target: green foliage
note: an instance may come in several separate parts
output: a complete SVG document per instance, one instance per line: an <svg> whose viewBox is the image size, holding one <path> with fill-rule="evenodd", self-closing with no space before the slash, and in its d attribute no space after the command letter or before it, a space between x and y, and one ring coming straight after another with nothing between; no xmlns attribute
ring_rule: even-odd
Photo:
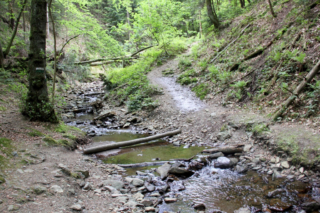
<svg viewBox="0 0 320 213"><path fill-rule="evenodd" d="M228 71L223 71L218 74L218 79L223 83L227 83L230 79L230 78L232 75L232 73Z"/></svg>
<svg viewBox="0 0 320 213"><path fill-rule="evenodd" d="M196 83L198 80L195 78L194 78L196 73L194 69L191 69L187 71L182 74L177 78L177 82L183 85L187 85L192 83Z"/></svg>
<svg viewBox="0 0 320 213"><path fill-rule="evenodd" d="M205 97L209 92L210 91L208 85L209 84L204 83L200 83L202 84L197 85L194 87L192 89L201 100L205 98Z"/></svg>
<svg viewBox="0 0 320 213"><path fill-rule="evenodd" d="M252 131L254 135L261 135L265 132L269 131L269 129L267 125L265 124L254 124L252 128Z"/></svg>
<svg viewBox="0 0 320 213"><path fill-rule="evenodd" d="M187 58L181 58L179 62L178 67L181 69L192 66L192 65L191 61Z"/></svg>
<svg viewBox="0 0 320 213"><path fill-rule="evenodd" d="M219 75L219 71L217 67L213 65L212 65L208 67L208 71L210 72L211 77L217 77Z"/></svg>

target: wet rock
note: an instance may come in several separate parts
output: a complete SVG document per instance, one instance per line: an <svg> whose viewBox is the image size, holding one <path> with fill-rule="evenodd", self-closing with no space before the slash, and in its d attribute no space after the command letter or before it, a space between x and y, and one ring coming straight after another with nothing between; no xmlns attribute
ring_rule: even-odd
<svg viewBox="0 0 320 213"><path fill-rule="evenodd" d="M219 157L215 163L214 164L215 167L218 168L230 168L232 165L232 163L229 158L223 157Z"/></svg>
<svg viewBox="0 0 320 213"><path fill-rule="evenodd" d="M251 211L249 207L243 207L239 209L234 211L234 213L251 213Z"/></svg>
<svg viewBox="0 0 320 213"><path fill-rule="evenodd" d="M237 165L236 167L236 171L239 173L244 173L248 171L248 167L245 165Z"/></svg>
<svg viewBox="0 0 320 213"><path fill-rule="evenodd" d="M194 204L193 207L194 209L200 211L204 211L206 208L206 206L202 203L198 204Z"/></svg>
<svg viewBox="0 0 320 213"><path fill-rule="evenodd" d="M308 212L311 212L320 210L320 203L315 201L311 202L306 202L302 204L301 205L302 209Z"/></svg>
<svg viewBox="0 0 320 213"><path fill-rule="evenodd" d="M203 168L204 164L200 162L196 161L192 161L188 166L188 170L199 170Z"/></svg>
<svg viewBox="0 0 320 213"><path fill-rule="evenodd" d="M63 193L63 189L59 186L58 185L54 185L50 187L50 190L54 193Z"/></svg>
<svg viewBox="0 0 320 213"><path fill-rule="evenodd" d="M156 171L160 176L162 180L166 178L168 175L169 169L170 171L171 165L168 163L166 163L156 169Z"/></svg>
<svg viewBox="0 0 320 213"><path fill-rule="evenodd" d="M69 175L67 176L71 176L71 172L72 173L70 169L66 166L63 164L59 164L58 166L64 174Z"/></svg>
<svg viewBox="0 0 320 213"><path fill-rule="evenodd" d="M172 174L178 176L184 176L188 177L194 174L194 172L192 171L190 171L184 168L176 166L172 166L169 171L169 174Z"/></svg>
<svg viewBox="0 0 320 213"><path fill-rule="evenodd" d="M150 194L150 197L160 197L161 196L159 192L152 192L154 193Z"/></svg>
<svg viewBox="0 0 320 213"><path fill-rule="evenodd" d="M72 210L81 211L82 210L82 206L79 204L75 204L70 207Z"/></svg>
<svg viewBox="0 0 320 213"><path fill-rule="evenodd" d="M280 178L282 178L283 177L280 172L279 172L275 170L274 171L272 177L273 180Z"/></svg>
<svg viewBox="0 0 320 213"><path fill-rule="evenodd" d="M110 118L116 116L116 112L109 110L104 110L106 111L102 111L99 115L100 116L95 117L94 120L102 120L108 118Z"/></svg>
<svg viewBox="0 0 320 213"><path fill-rule="evenodd" d="M267 196L269 198L271 198L277 196L277 195L282 193L285 192L285 189L277 189L275 190L274 190L268 193Z"/></svg>
<svg viewBox="0 0 320 213"><path fill-rule="evenodd" d="M289 203L284 202L280 199L274 199L270 200L270 203L269 208L270 210L279 212L280 210L280 212L285 211L292 207L293 206Z"/></svg>
<svg viewBox="0 0 320 213"><path fill-rule="evenodd" d="M139 171L136 171L136 174L142 176L144 176L149 175L147 173Z"/></svg>
<svg viewBox="0 0 320 213"><path fill-rule="evenodd" d="M218 152L213 154L212 154L207 157L209 160L216 159L220 157L224 157L224 154L222 152Z"/></svg>
<svg viewBox="0 0 320 213"><path fill-rule="evenodd" d="M172 182L170 186L171 186L172 191L176 192L178 191L182 191L186 189L184 185L184 182L182 181L176 181Z"/></svg>
<svg viewBox="0 0 320 213"><path fill-rule="evenodd" d="M229 158L231 165L232 166L234 166L240 161L236 158Z"/></svg>

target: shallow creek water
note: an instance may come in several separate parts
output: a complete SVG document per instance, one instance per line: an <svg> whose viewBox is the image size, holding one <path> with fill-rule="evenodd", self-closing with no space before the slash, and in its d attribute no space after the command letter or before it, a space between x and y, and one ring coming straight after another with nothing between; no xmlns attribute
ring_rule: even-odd
<svg viewBox="0 0 320 213"><path fill-rule="evenodd" d="M295 212L300 203L313 200L311 193L311 187L307 184L297 181L294 182L284 179L271 180L271 177L263 176L251 171L245 175L241 175L228 169L217 169L211 164L209 164L189 178L182 180L186 190L180 191L175 191L175 187L171 185L171 191L164 196L177 197L178 201L174 203L164 203L159 206L161 213L168 211L187 213L191 213L198 212L191 206L196 203L203 203L206 207L206 212L213 212L217 209L226 212L230 213L244 206L249 206L252 212L260 212L265 206L273 212L278 211ZM100 153L96 156L103 158L104 163L121 164L128 164L157 161L166 161L174 159L189 158L201 152L205 147L191 147L187 149L183 147L176 147L163 140L156 140L151 143L147 143L129 147L122 148L114 151ZM136 134L138 132L134 129L118 129L98 128L90 123L93 119L93 114L82 113L78 113L74 119L69 120L68 125L76 126L87 132L94 131L96 136L92 138L95 146L101 143L114 143L129 140L147 136L146 135ZM150 168L159 166L152 166L127 169L127 175L135 175L137 170L143 171L146 170L155 178L159 178ZM283 189L282 191L271 198L268 198L268 193L277 189Z"/></svg>

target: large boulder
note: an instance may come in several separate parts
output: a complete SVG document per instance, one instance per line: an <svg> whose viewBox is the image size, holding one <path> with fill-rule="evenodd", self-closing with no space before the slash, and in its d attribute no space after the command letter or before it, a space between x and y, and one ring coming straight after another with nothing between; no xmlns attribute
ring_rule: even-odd
<svg viewBox="0 0 320 213"><path fill-rule="evenodd" d="M101 112L98 116L93 119L96 120L103 120L103 119L112 117L116 116L116 112L114 111L109 110L105 110Z"/></svg>

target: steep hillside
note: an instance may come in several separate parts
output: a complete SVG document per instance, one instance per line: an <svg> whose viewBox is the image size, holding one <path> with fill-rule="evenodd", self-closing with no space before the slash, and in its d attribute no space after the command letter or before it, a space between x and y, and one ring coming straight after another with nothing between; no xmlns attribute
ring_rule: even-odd
<svg viewBox="0 0 320 213"><path fill-rule="evenodd" d="M206 38L192 49L192 56L181 58L179 66L180 74L177 81L185 85L189 85L199 97L208 101L217 102L225 106L240 106L244 109L249 104L256 110L266 114L272 114L293 92L298 85L319 60L320 32L319 10L320 5L315 3L302 4L298 1L279 0L274 2L275 18L271 15L269 6L263 1L258 1L251 5L252 9L247 13L225 23L226 28L218 32L209 33ZM318 116L320 95L320 77L318 73L283 115L276 119L295 122L308 120L310 124L319 125L319 120Z"/></svg>

